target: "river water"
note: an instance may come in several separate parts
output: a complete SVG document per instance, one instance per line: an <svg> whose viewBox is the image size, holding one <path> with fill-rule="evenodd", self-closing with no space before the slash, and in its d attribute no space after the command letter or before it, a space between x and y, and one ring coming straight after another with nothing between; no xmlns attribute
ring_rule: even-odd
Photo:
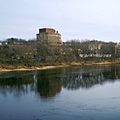
<svg viewBox="0 0 120 120"><path fill-rule="evenodd" d="M120 120L120 65L115 65L113 66L95 66L79 67L65 68L53 69L37 71L16 72L0 73L0 120Z"/></svg>

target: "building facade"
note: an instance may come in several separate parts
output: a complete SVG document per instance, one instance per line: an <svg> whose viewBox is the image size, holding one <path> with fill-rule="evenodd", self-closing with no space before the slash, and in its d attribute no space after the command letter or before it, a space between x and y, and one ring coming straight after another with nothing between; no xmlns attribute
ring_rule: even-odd
<svg viewBox="0 0 120 120"><path fill-rule="evenodd" d="M61 35L62 34L58 33L59 32L52 28L41 28L43 29L39 29L39 33L36 35L37 41L39 41L47 43L48 45L55 46L60 46L62 43L61 39Z"/></svg>

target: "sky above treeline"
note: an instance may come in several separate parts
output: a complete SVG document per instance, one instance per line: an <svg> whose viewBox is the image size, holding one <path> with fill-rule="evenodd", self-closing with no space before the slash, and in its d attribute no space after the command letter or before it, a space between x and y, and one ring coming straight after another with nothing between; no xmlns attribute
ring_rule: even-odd
<svg viewBox="0 0 120 120"><path fill-rule="evenodd" d="M0 40L3 40L7 38L14 37L16 38L31 39L35 38L39 28L47 27L54 28L60 32L62 36L62 40L64 41L74 39L78 39L83 40L88 39L92 40L93 39L99 40L106 41L120 42L120 0L0 0Z"/></svg>

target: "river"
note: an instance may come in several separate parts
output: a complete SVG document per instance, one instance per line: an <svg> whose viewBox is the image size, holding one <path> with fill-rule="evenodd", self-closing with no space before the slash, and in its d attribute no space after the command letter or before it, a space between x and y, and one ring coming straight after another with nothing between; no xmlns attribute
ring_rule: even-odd
<svg viewBox="0 0 120 120"><path fill-rule="evenodd" d="M0 73L0 120L120 120L120 65L113 65L111 66L95 66L77 67L65 68L53 69L37 71L12 72Z"/></svg>

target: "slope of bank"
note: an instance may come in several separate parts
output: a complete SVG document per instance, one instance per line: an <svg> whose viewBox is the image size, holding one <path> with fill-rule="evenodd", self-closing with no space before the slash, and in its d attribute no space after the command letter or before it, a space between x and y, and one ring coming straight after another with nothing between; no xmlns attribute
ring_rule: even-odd
<svg viewBox="0 0 120 120"><path fill-rule="evenodd" d="M116 61L109 62L111 61L105 61L103 62L79 62L65 63L58 65L60 64L56 65L50 65L37 67L35 66L30 67L22 66L16 66L18 67L12 66L3 66L1 67L0 65L0 72L4 72L17 71L25 71L40 70L52 69L57 68L67 67L78 66L83 66L98 65L107 65L120 64L120 61L114 62Z"/></svg>

